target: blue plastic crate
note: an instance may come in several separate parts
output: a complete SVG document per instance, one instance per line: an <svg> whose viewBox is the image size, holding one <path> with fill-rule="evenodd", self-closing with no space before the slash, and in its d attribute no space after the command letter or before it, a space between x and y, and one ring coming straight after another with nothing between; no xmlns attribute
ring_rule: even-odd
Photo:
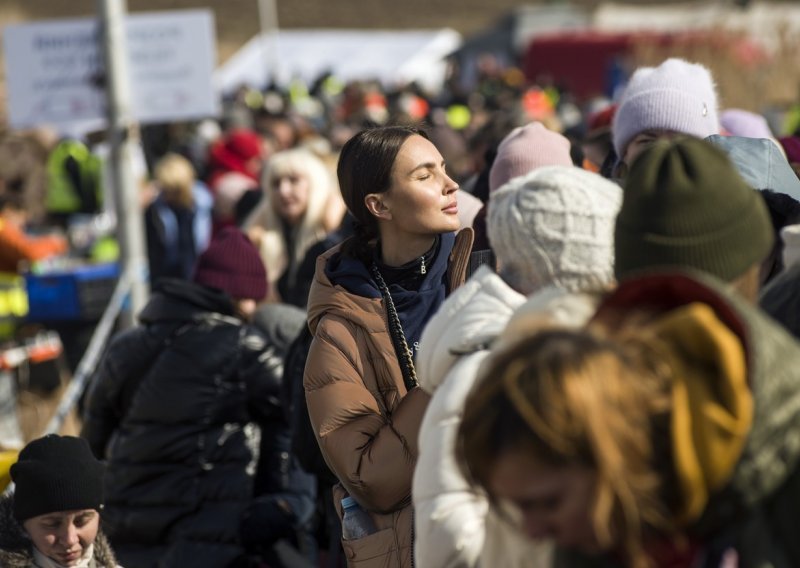
<svg viewBox="0 0 800 568"><path fill-rule="evenodd" d="M118 263L86 265L42 274L25 274L29 306L27 318L30 321L96 320L100 318L112 295L120 272Z"/></svg>

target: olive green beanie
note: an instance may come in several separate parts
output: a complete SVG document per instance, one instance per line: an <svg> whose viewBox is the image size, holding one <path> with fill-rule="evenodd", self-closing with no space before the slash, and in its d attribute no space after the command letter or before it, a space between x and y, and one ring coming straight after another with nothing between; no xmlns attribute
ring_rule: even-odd
<svg viewBox="0 0 800 568"><path fill-rule="evenodd" d="M709 143L699 139L683 138L658 141L634 162L627 177L623 193L623 203L615 225L615 275L619 279L632 272L644 269L670 266L695 268L712 274L730 283L765 258L771 249L774 238L771 222L766 206L758 193L749 187L723 152Z"/></svg>

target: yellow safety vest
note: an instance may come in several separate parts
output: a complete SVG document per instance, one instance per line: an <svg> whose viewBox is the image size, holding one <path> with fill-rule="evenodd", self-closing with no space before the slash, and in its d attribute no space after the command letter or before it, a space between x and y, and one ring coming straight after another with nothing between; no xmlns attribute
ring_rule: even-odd
<svg viewBox="0 0 800 568"><path fill-rule="evenodd" d="M102 182L102 160L96 156L81 142L77 140L68 139L60 142L49 155L46 166L48 182L45 204L48 212L65 214L76 213L98 213L102 208L103 199ZM68 161L72 161L77 175L71 175L68 170ZM76 182L81 186L76 188Z"/></svg>

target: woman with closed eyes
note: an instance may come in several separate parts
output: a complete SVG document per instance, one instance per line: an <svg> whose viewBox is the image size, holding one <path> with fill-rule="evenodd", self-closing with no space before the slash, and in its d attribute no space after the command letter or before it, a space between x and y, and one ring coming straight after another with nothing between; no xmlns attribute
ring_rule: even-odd
<svg viewBox="0 0 800 568"><path fill-rule="evenodd" d="M448 176L442 156L423 131L410 127L391 126L361 131L343 146L337 170L342 195L356 223L355 236L319 257L308 303L309 325L314 336L305 369L304 384L310 418L325 459L341 483L333 489L336 506L348 494L371 516L376 532L360 539L342 541L349 564L361 566L400 567L412 566L413 532L411 481L417 455L417 435L429 398L419 387L414 366L415 351L424 326L450 292L464 281L472 240L472 229L459 230L457 184Z"/></svg>

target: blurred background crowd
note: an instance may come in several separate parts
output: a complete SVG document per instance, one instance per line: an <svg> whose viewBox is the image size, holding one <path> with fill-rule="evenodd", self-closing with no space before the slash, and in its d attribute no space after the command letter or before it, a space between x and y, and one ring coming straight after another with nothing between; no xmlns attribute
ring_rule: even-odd
<svg viewBox="0 0 800 568"><path fill-rule="evenodd" d="M428 31L424 51L404 53L402 69L354 70L347 59L389 57L403 51L390 33L362 40L362 52L336 50L352 30L338 30L342 37L262 25L261 34L238 50L225 43L226 56L216 71L219 114L188 119L134 122L126 132L146 251L148 302L134 329L120 321L99 365L83 370L94 379L58 431L84 436L98 460L114 453L105 481L113 490L107 521L124 566L180 565L205 553L207 565L226 565L245 548L252 566L343 566L355 552L341 545L340 513L331 501L331 488L341 482L351 495L360 490L318 442L326 436L325 419L306 407L305 365L314 336L307 326L309 300L319 256L358 232L362 223L349 206L337 167L344 146L362 131L389 126L421 127L442 157L457 191L459 225L475 229L468 283L459 301L479 301L478 286L498 272L511 297L492 321L515 331L539 328L524 316L543 309L573 322L641 301L644 289L677 306L694 290L710 288L743 322L763 325L738 299L757 305L761 289L771 290L761 306L775 317L787 313L787 272L800 257L800 14L790 3L719 2L690 5L557 3L513 8L505 17L463 38L452 29ZM12 462L23 445L41 434L60 396L67 390L111 297L125 259L117 233L124 210L110 167L111 151L105 124L80 121L16 127L7 109L0 130L0 422L0 445ZM413 478L417 556L423 566L466 565L503 557L503 537L493 540L487 520L487 547L473 555L462 541L455 565L447 562L449 532L432 522L451 483L420 474L452 466L434 441L447 423L447 409L435 406L413 426L423 443L416 473L411 463L402 508L410 505ZM509 437L522 426L503 422L487 399L529 421L521 396L545 415L541 401L521 386L505 398L484 384L471 399L459 393L465 419L457 435L477 441L460 455L469 470L477 518L487 516L484 490L497 494L491 473L480 468L502 453L480 438L483 421ZM211 508L202 499L186 505L202 520L181 525L186 509L162 510L131 492L154 479L168 479L152 499L188 487L153 458L165 447L180 453L188 436L202 448L232 440L242 448L209 459ZM466 340L481 352L503 334L491 326L491 337L458 337L460 308L447 303L410 345L423 390L430 396L455 396L446 381ZM737 300L702 279L683 285L649 281L575 307L549 297L525 308L522 301L551 286L578 297L591 288L611 289L615 279L660 260L704 271L733 285ZM697 254L640 248L642 218L671 229L674 218L699 231L729 213L723 222L733 257L706 244ZM201 551L149 546L155 532L184 531L214 543ZM590 203L592 252L573 253L574 203ZM140 376L169 377L176 385L147 391L147 405L133 396ZM600 316L597 337L610 337L628 350L643 348ZM507 566L551 554L512 540ZM683 140L635 162L656 140L681 134L707 140L699 147ZM503 365L542 347L520 331L533 343L494 362L496 373L514 374ZM712 180L742 194L740 202L710 190ZM552 337L548 341L574 343L573 362L584 356L581 339ZM643 552L633 540L621 547L635 566ZM557 224L554 237L517 227L526 223L535 228ZM220 395L220 377L232 372L237 385ZM643 190L632 205L620 196L632 185ZM246 414L263 429L256 438L244 425ZM631 412L659 390L625 402ZM691 312L688 334L707 331ZM672 338L669 325L660 321L656 335ZM780 322L795 335L796 323L788 315ZM682 202L657 197L665 187ZM255 464L241 456L256 444ZM448 361L434 361L433 352L454 354ZM551 449L563 461L584 459ZM181 429L196 419L206 430ZM535 427L538 445L551 439ZM185 351L174 346L197 334ZM623 358L628 371L642 362ZM743 329L720 316L742 338ZM731 410L732 420L753 421ZM676 338L678 352L692 351Z"/></svg>

